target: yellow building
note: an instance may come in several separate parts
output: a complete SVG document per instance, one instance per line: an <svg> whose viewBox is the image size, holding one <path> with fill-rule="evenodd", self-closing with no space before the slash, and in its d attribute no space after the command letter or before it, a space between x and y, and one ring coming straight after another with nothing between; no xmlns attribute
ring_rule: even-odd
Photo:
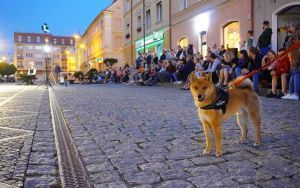
<svg viewBox="0 0 300 188"><path fill-rule="evenodd" d="M86 30L82 36L76 41L77 60L78 60L77 68L85 72L92 68L96 68L98 70L105 70L106 66L103 61L107 58L113 58L118 60L118 62L115 66L119 67L124 65L123 50L122 48L123 44L122 36L123 37L122 27L123 19L123 4L121 0L115 1L98 15Z"/></svg>
<svg viewBox="0 0 300 188"><path fill-rule="evenodd" d="M125 61L128 65L134 63L138 52L149 52L149 51L157 53L159 55L161 54L163 49L169 49L171 45L170 26L170 0L155 0L157 1L149 0L124 0L124 23L123 27L124 37L124 51Z"/></svg>

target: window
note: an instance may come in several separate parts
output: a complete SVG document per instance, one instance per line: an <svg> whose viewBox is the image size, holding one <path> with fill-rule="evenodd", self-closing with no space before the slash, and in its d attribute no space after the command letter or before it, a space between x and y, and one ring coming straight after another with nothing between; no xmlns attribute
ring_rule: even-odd
<svg viewBox="0 0 300 188"><path fill-rule="evenodd" d="M73 40L71 38L70 43L70 45L73 45Z"/></svg>
<svg viewBox="0 0 300 188"><path fill-rule="evenodd" d="M30 50L34 49L32 48L34 47L30 45L26 45L25 48L25 49Z"/></svg>
<svg viewBox="0 0 300 188"><path fill-rule="evenodd" d="M140 14L137 18L137 26L138 28L142 26L142 19Z"/></svg>
<svg viewBox="0 0 300 188"><path fill-rule="evenodd" d="M131 8L131 4L130 0L126 0L125 11L126 12L128 12Z"/></svg>
<svg viewBox="0 0 300 188"><path fill-rule="evenodd" d="M26 58L32 58L32 54L30 53L26 53Z"/></svg>
<svg viewBox="0 0 300 188"><path fill-rule="evenodd" d="M18 42L22 42L22 36L20 34L18 37Z"/></svg>
<svg viewBox="0 0 300 188"><path fill-rule="evenodd" d="M35 49L38 50L43 50L43 46L35 46Z"/></svg>
<svg viewBox="0 0 300 188"><path fill-rule="evenodd" d="M61 39L61 42L64 46L65 42L65 39Z"/></svg>
<svg viewBox="0 0 300 188"><path fill-rule="evenodd" d="M36 62L36 64L35 62L36 66L42 66L43 64L43 62Z"/></svg>
<svg viewBox="0 0 300 188"><path fill-rule="evenodd" d="M40 36L36 37L36 42L39 43L40 43L40 37L38 37Z"/></svg>
<svg viewBox="0 0 300 188"><path fill-rule="evenodd" d="M57 42L57 39L53 39L53 42L56 46Z"/></svg>
<svg viewBox="0 0 300 188"><path fill-rule="evenodd" d="M45 39L45 43L48 44L49 42L49 38L47 36Z"/></svg>
<svg viewBox="0 0 300 188"><path fill-rule="evenodd" d="M187 8L187 0L182 0L182 8L183 10Z"/></svg>
<svg viewBox="0 0 300 188"><path fill-rule="evenodd" d="M160 3L157 3L156 7L156 11L157 15L156 14L157 21L156 19L157 23L158 23L162 21L162 2L158 2Z"/></svg>
<svg viewBox="0 0 300 188"><path fill-rule="evenodd" d="M21 53L18 53L17 55L17 59L22 59L23 57Z"/></svg>
<svg viewBox="0 0 300 188"><path fill-rule="evenodd" d="M17 45L17 49L20 50L24 49L23 48L23 46L21 45Z"/></svg>
<svg viewBox="0 0 300 188"><path fill-rule="evenodd" d="M151 14L150 9L146 11L146 27L147 29L151 27Z"/></svg>
<svg viewBox="0 0 300 188"><path fill-rule="evenodd" d="M31 36L27 36L27 43L31 43Z"/></svg>
<svg viewBox="0 0 300 188"><path fill-rule="evenodd" d="M36 58L42 58L44 56L41 54L35 54Z"/></svg>
<svg viewBox="0 0 300 188"><path fill-rule="evenodd" d="M182 47L188 47L188 39L187 38L183 38L179 40L178 44Z"/></svg>
<svg viewBox="0 0 300 188"><path fill-rule="evenodd" d="M23 68L23 66L22 62L17 62L17 67L19 68Z"/></svg>

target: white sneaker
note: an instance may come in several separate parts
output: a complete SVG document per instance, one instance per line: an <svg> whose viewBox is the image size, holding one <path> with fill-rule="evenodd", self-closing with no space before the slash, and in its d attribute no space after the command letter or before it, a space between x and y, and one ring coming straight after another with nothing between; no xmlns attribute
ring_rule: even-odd
<svg viewBox="0 0 300 188"><path fill-rule="evenodd" d="M299 96L294 94L292 94L289 99L292 100L299 100Z"/></svg>
<svg viewBox="0 0 300 188"><path fill-rule="evenodd" d="M287 94L282 97L280 98L286 100L290 98L291 96L291 94Z"/></svg>
<svg viewBox="0 0 300 188"><path fill-rule="evenodd" d="M178 81L178 82L175 83L177 84L182 84L182 81Z"/></svg>

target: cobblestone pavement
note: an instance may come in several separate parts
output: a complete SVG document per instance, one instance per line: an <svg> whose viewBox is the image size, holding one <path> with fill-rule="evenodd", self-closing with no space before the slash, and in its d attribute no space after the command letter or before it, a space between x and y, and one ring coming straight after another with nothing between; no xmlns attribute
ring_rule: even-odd
<svg viewBox="0 0 300 188"><path fill-rule="evenodd" d="M235 143L239 136L239 129L234 119L223 124L224 132L224 155L219 158L212 156L203 156L202 152L205 142L203 130L199 122L196 111L190 93L172 88L152 87L154 88L117 85L83 85L85 86L58 87L54 89L73 137L81 156L90 180L94 187L166 187L170 188L197 187L300 187L300 102L262 98L263 113L262 128L262 146L258 148L252 148L254 138L253 127L249 126L249 140L244 144ZM1 170L7 168L7 174L11 169L12 164L8 167L1 166Z"/></svg>
<svg viewBox="0 0 300 188"><path fill-rule="evenodd" d="M54 143L48 97L48 92L44 87L40 86L26 86L28 87L5 84L6 85L0 85L0 187L38 187L59 185L59 177L57 163L56 151Z"/></svg>

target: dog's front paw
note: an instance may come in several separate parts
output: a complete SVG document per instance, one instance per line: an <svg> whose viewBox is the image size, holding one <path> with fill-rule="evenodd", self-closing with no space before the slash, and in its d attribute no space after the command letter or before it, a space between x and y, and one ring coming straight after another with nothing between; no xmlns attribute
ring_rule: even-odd
<svg viewBox="0 0 300 188"><path fill-rule="evenodd" d="M216 152L215 156L218 157L222 156L222 152Z"/></svg>
<svg viewBox="0 0 300 188"><path fill-rule="evenodd" d="M203 154L205 155L209 155L210 153L210 151L208 150L203 150Z"/></svg>

